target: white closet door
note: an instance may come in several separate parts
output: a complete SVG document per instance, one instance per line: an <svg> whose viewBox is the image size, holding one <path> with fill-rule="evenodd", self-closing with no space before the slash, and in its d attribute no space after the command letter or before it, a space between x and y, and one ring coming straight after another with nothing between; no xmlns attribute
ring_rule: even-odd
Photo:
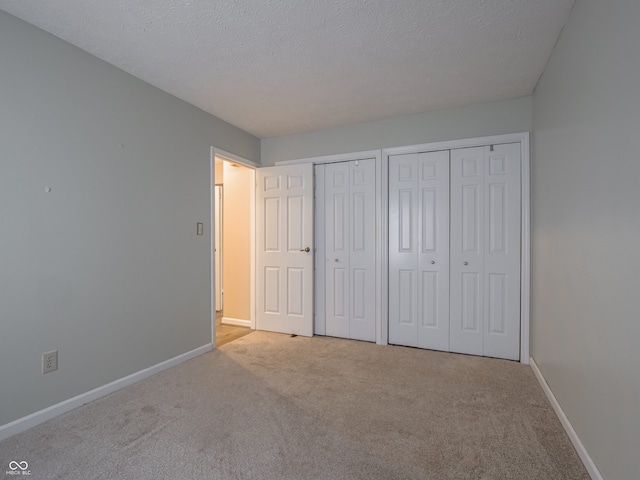
<svg viewBox="0 0 640 480"><path fill-rule="evenodd" d="M417 154L390 156L389 161L389 343L410 346L417 346L417 217Z"/></svg>
<svg viewBox="0 0 640 480"><path fill-rule="evenodd" d="M418 185L419 193L418 242L420 246L418 254L419 275L418 282L418 295L419 299L418 310L418 347L449 351L449 310L450 306L449 291L449 151L421 153L418 158Z"/></svg>
<svg viewBox="0 0 640 480"><path fill-rule="evenodd" d="M485 298L484 305L485 331L483 355L487 356L518 360L520 356L520 289L521 279L520 268L521 246L521 169L520 144L495 145L494 151L488 151L485 174L486 182L485 207L485 265L484 272Z"/></svg>
<svg viewBox="0 0 640 480"><path fill-rule="evenodd" d="M375 159L327 164L324 171L325 189L325 262L326 302L325 306L326 324L326 334L332 336L370 341L375 341L375 248Z"/></svg>
<svg viewBox="0 0 640 480"><path fill-rule="evenodd" d="M349 338L374 342L376 338L375 307L376 291L375 287L376 275L376 250L375 207L376 203L375 192L375 158L350 162L350 252L350 333Z"/></svg>
<svg viewBox="0 0 640 480"><path fill-rule="evenodd" d="M390 233L389 272L389 343L449 351L449 151L391 156L389 160L389 229Z"/></svg>
<svg viewBox="0 0 640 480"><path fill-rule="evenodd" d="M325 257L325 202L324 198L325 192L325 164L316 164L314 167L314 201L315 212L314 219L314 243L314 335L326 335L326 317L325 310L326 306Z"/></svg>
<svg viewBox="0 0 640 480"><path fill-rule="evenodd" d="M325 242L326 254L325 268L326 294L326 334L330 336L349 338L349 308L350 286L349 277L350 273L349 258L350 247L349 230L350 219L349 196L349 165L347 161L341 163L329 164L325 166L325 228L326 238Z"/></svg>
<svg viewBox="0 0 640 480"><path fill-rule="evenodd" d="M484 309L483 305L484 295L483 285L484 271L483 245L484 241L484 200L485 184L484 179L485 157L485 147L452 150L451 155L451 254L450 260L451 290L451 351L479 355L483 355L483 321Z"/></svg>
<svg viewBox="0 0 640 480"><path fill-rule="evenodd" d="M493 151L488 147L482 147L451 150L451 255L450 259L451 287L451 351L471 354L513 359L519 359L520 310L520 144L495 146Z"/></svg>

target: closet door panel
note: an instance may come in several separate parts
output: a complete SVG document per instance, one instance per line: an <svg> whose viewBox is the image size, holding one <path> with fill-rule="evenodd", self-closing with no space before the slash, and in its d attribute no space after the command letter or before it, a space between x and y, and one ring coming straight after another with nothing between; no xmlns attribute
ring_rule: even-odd
<svg viewBox="0 0 640 480"><path fill-rule="evenodd" d="M484 315L486 320L483 355L518 360L520 355L520 260L521 238L521 171L520 144L495 145L493 151L487 152L485 208L486 212L485 249L484 257L485 263L484 282L485 286Z"/></svg>
<svg viewBox="0 0 640 480"><path fill-rule="evenodd" d="M329 164L324 166L325 242L325 299L326 335L369 341L375 341L375 286L376 273L375 202L375 158L362 160Z"/></svg>
<svg viewBox="0 0 640 480"><path fill-rule="evenodd" d="M375 299L376 259L375 255L376 245L375 216L375 159L362 160L349 162L350 174L350 253L350 313L349 338L368 341L375 341Z"/></svg>
<svg viewBox="0 0 640 480"><path fill-rule="evenodd" d="M350 234L349 181L350 170L348 163L335 163L325 165L325 246L326 256L325 261L326 295L326 335L349 338L349 304L350 292L349 269Z"/></svg>
<svg viewBox="0 0 640 480"><path fill-rule="evenodd" d="M483 246L485 239L485 200L485 175L486 147L451 150L451 199L450 220L451 224L450 261L450 309L450 350L454 352L483 355L484 330L484 252Z"/></svg>
<svg viewBox="0 0 640 480"><path fill-rule="evenodd" d="M418 347L418 342L418 206L418 154L393 155L389 159L389 343Z"/></svg>
<svg viewBox="0 0 640 480"><path fill-rule="evenodd" d="M417 184L419 201L418 206L418 297L418 347L448 351L449 347L449 151L419 153L418 160L418 179Z"/></svg>

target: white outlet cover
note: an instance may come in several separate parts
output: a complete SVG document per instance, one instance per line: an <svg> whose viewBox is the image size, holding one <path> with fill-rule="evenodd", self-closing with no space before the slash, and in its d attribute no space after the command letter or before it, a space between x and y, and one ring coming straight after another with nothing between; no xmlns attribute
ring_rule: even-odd
<svg viewBox="0 0 640 480"><path fill-rule="evenodd" d="M42 373L48 373L54 371L58 369L58 350L55 351L47 352L42 355Z"/></svg>

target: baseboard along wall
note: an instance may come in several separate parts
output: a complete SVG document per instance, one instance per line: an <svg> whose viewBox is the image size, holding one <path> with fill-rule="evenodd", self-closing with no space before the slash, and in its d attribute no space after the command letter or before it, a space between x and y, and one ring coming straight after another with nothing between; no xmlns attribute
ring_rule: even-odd
<svg viewBox="0 0 640 480"><path fill-rule="evenodd" d="M99 398L100 398L155 374L184 362L212 350L214 345L210 343L203 346L122 378L49 407L4 425L0 426L0 441L19 433Z"/></svg>
<svg viewBox="0 0 640 480"><path fill-rule="evenodd" d="M222 317L221 322L223 324L239 326L246 327L251 327L251 323L250 320L232 318L230 317Z"/></svg>
<svg viewBox="0 0 640 480"><path fill-rule="evenodd" d="M583 463L587 471L593 480L604 480L604 479L583 444L552 391L537 365L533 357L530 357L530 365L543 390L550 402L563 427L568 435L572 443Z"/></svg>

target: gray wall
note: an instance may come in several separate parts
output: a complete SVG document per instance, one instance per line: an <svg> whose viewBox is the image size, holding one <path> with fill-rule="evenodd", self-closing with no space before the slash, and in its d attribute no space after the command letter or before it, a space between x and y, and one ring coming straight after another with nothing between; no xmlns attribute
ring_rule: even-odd
<svg viewBox="0 0 640 480"><path fill-rule="evenodd" d="M263 139L261 143L262 157L262 164L267 166L279 161L334 154L369 150L424 143L529 131L532 129L531 96L517 99L480 104L413 115L287 136Z"/></svg>
<svg viewBox="0 0 640 480"><path fill-rule="evenodd" d="M209 229L209 150L210 144L258 162L260 140L171 96L14 17L0 11L0 421L1 425L211 342L210 335L210 236L195 236L196 222L204 222ZM58 348L60 370L41 375L41 353Z"/></svg>
<svg viewBox="0 0 640 480"><path fill-rule="evenodd" d="M603 475L607 480L625 480L638 477L640 470L640 348L640 257L638 250L640 235L640 166L638 143L640 128L640 38L638 31L640 4L637 0L578 0L534 95L533 106L534 125L532 170L533 226L533 356L578 434Z"/></svg>

